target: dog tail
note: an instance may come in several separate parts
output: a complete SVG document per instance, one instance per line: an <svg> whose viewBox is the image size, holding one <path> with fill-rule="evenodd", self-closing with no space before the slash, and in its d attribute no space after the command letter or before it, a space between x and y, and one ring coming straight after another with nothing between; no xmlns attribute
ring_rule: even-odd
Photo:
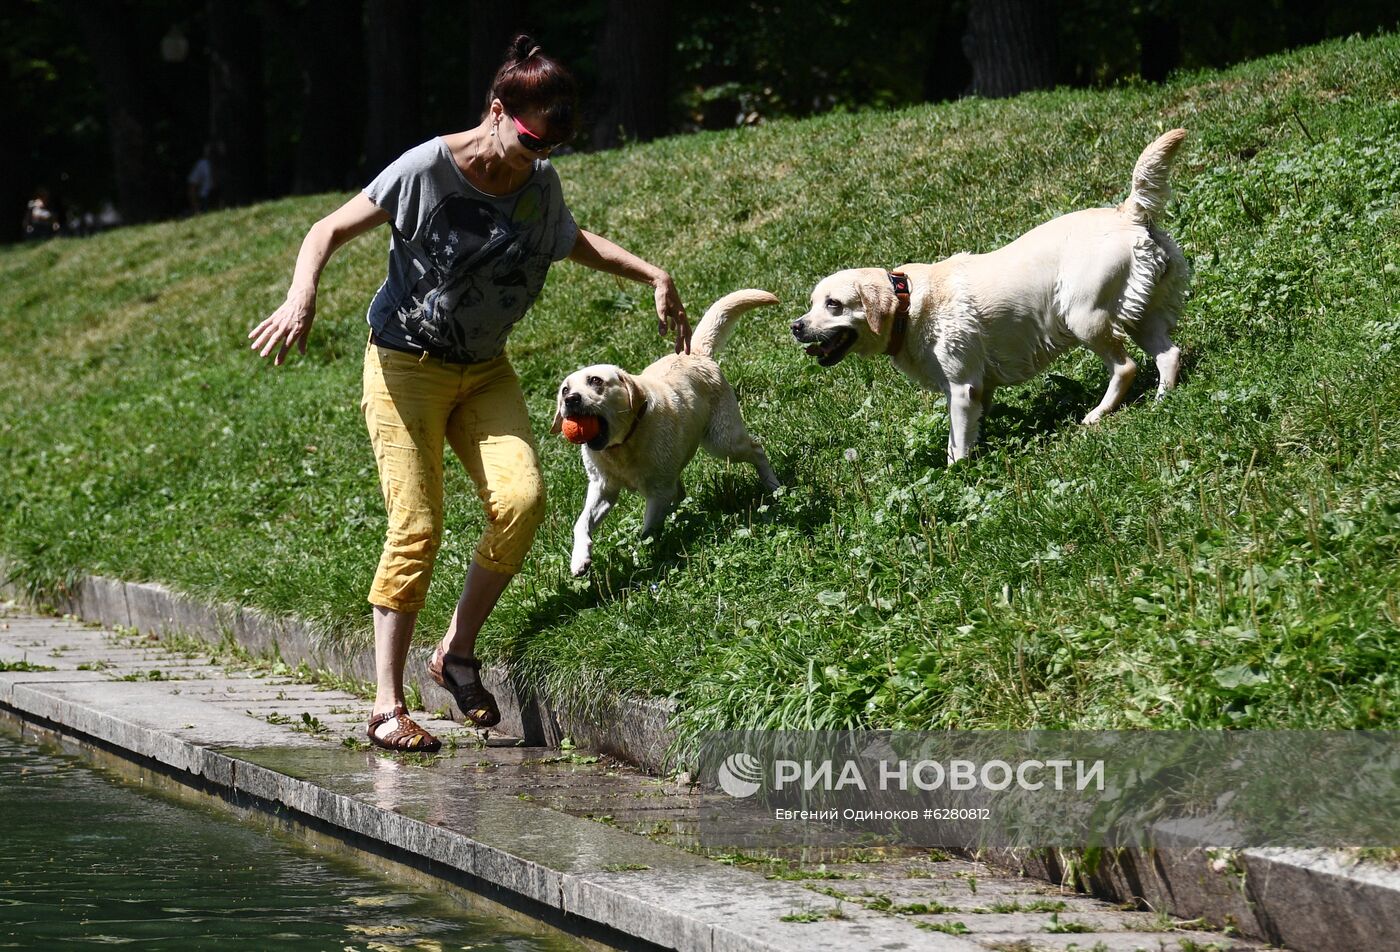
<svg viewBox="0 0 1400 952"><path fill-rule="evenodd" d="M714 358L724 347L733 331L738 316L756 307L780 303L779 299L769 292L757 289L748 289L731 293L721 298L710 307L697 326L692 336L691 351L692 355Z"/></svg>
<svg viewBox="0 0 1400 952"><path fill-rule="evenodd" d="M1145 224L1152 221L1166 206L1171 194L1169 179L1172 163L1179 147L1187 134L1185 129L1177 128L1160 136L1143 151L1138 159L1133 171L1131 194L1118 209L1135 220Z"/></svg>

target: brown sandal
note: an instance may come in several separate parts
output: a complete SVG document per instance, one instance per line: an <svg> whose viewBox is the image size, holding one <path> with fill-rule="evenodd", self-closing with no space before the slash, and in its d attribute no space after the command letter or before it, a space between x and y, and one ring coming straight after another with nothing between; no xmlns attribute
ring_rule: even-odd
<svg viewBox="0 0 1400 952"><path fill-rule="evenodd" d="M465 717L474 725L481 728L493 727L500 722L501 717L495 698L483 685L480 678L481 663L478 658L448 655L439 644L428 665L428 672L435 682L450 692ZM445 669L448 660L454 663L467 667L473 672L473 679L468 682L460 682Z"/></svg>
<svg viewBox="0 0 1400 952"><path fill-rule="evenodd" d="M367 732L370 743L379 748L399 752L413 752L434 753L440 750L441 742L409 717L406 707L401 704L396 706L392 712L384 712L372 715L368 723ZM394 718L397 722L395 729L382 738L376 734L376 727Z"/></svg>

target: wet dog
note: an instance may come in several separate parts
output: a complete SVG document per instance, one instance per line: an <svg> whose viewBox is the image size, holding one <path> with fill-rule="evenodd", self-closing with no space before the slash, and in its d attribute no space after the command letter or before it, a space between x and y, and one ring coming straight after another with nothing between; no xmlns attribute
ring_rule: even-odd
<svg viewBox="0 0 1400 952"><path fill-rule="evenodd" d="M1093 425L1122 402L1138 369L1123 345L1129 337L1155 361L1160 377L1158 400L1176 383L1181 353L1171 340L1187 291L1190 269L1175 241L1154 222L1169 201L1169 168L1187 131L1178 128L1159 137L1141 153L1133 172L1131 194L1120 206L1069 213L1041 225L996 251L978 255L960 254L934 264L908 264L893 272L869 268L842 271L822 279L813 291L810 310L790 327L795 337L822 366L833 366L850 353L891 356L896 367L919 386L944 392L949 408L948 463L964 458L977 441L980 417L990 408L996 387L1023 382L1045 370L1057 357L1074 346L1085 346L1101 358L1112 376L1101 402L1083 418Z"/></svg>
<svg viewBox="0 0 1400 952"><path fill-rule="evenodd" d="M635 376L614 365L594 365L569 374L557 392L557 409L551 432L559 433L566 418L596 417L597 434L580 448L588 481L587 499L575 526L571 570L575 576L584 574L591 563L592 536L625 487L646 499L642 537L657 533L666 516L684 496L680 473L699 447L720 458L749 463L755 467L764 486L771 490L779 486L762 446L749 434L740 414L737 397L714 359L732 333L736 317L755 307L779 303L777 298L766 291L750 289L728 294L710 307L693 334L690 354L666 355Z"/></svg>

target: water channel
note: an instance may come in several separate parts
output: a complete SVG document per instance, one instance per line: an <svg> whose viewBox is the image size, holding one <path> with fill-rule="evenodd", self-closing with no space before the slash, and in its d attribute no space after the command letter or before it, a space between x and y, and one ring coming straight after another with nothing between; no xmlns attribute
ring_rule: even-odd
<svg viewBox="0 0 1400 952"><path fill-rule="evenodd" d="M0 835L0 948L53 949L123 944L143 949L366 950L500 950L540 952L580 948L575 941L515 916L491 917L423 881L397 882L342 854L278 832L267 823L244 822L218 806L157 791L48 743L19 739L13 725L0 721L0 804L6 827Z"/></svg>

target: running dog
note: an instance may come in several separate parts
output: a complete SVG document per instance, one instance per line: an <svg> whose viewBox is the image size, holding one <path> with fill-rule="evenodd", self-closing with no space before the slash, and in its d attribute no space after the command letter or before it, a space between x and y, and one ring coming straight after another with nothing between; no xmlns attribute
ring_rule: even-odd
<svg viewBox="0 0 1400 952"><path fill-rule="evenodd" d="M893 272L869 268L840 271L819 281L812 294L810 311L790 325L793 335L822 366L834 366L849 353L890 356L898 369L920 387L940 390L949 401L948 463L963 459L977 442L980 417L990 408L996 387L1024 382L1045 370L1059 355L1079 344L1099 355L1112 376L1102 400L1082 420L1093 425L1122 402L1138 369L1123 345L1129 337L1154 359L1160 376L1158 400L1176 384L1181 354L1171 338L1183 306L1190 276L1187 262L1173 239L1154 222L1169 201L1169 170L1187 130L1177 128L1159 137L1142 152L1134 168L1130 195L1120 206L1076 211L1040 225L1004 247L986 254L959 254L934 264L908 264Z"/></svg>
<svg viewBox="0 0 1400 952"><path fill-rule="evenodd" d="M780 486L762 447L749 433L741 417L736 395L714 359L728 340L738 316L755 307L779 303L777 297L765 291L752 289L728 294L710 307L693 334L690 354L667 354L635 376L614 365L593 365L570 374L559 387L552 432L560 433L565 419L596 418L598 433L580 447L589 486L584 507L575 525L571 570L576 577L585 574L591 563L593 534L625 487L646 498L642 537L657 534L667 514L685 496L680 474L700 446L716 457L749 463L755 467L764 486L771 490Z"/></svg>

